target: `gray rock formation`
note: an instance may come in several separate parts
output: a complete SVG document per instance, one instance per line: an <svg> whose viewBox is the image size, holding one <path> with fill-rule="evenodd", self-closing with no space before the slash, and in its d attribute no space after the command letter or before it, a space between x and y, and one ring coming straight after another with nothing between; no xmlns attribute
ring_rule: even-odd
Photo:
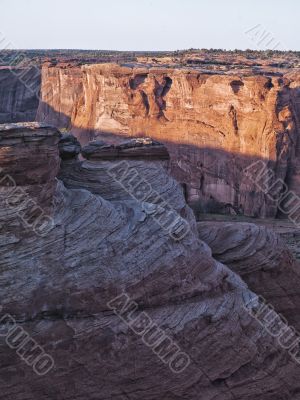
<svg viewBox="0 0 300 400"><path fill-rule="evenodd" d="M82 154L86 159L93 160L115 160L119 158L124 159L132 159L130 158L145 160L164 159L169 160L169 154L165 146L160 143L149 138L137 138L125 141L118 145L108 144L102 141L95 140L83 147Z"/></svg>
<svg viewBox="0 0 300 400"><path fill-rule="evenodd" d="M161 160L149 161L131 160L129 166L134 167L145 182L149 179L155 190L170 206L143 198L128 196L122 185L115 195L118 178L112 184L112 173L108 174L111 182L109 195L109 179L105 179L105 171L115 171L116 163L102 160L77 162L76 158L63 161L60 175L66 184L54 178L59 165L58 132L52 128L35 125L19 125L10 127L0 127L0 143L1 165L7 161L5 174L19 174L16 185L28 188L27 192L36 196L36 182L31 175L44 176L49 185L48 194L54 189L50 208L47 197L39 200L39 204L46 207L53 224L47 234L39 235L29 227L22 229L19 210L7 207L7 197L11 196L8 186L2 185L1 192L0 271L0 286L2 297L2 314L8 313L53 358L54 366L47 374L38 374L20 358L22 343L14 348L7 345L7 336L11 335L12 326L0 320L0 355L2 362L0 374L1 397L10 400L60 399L69 400L143 399L150 400L201 400L300 399L299 366L246 310L245 305L255 297L238 275L212 257L210 248L198 238L196 222L177 183L164 172ZM180 239L170 230L164 229L157 215L171 209L186 220L190 228ZM7 162L17 157L32 166L30 175L27 168L16 169L16 162ZM66 172L75 166L74 176L68 181ZM130 308L124 298L136 302L138 308ZM162 349L166 343L173 345L172 350ZM35 165L37 153L41 162ZM15 132L23 132L22 139Z"/></svg>
<svg viewBox="0 0 300 400"><path fill-rule="evenodd" d="M262 296L275 307L276 311L284 315L293 326L300 330L300 318L298 310L300 309L300 294L298 289L300 282L300 264L296 262L291 253L280 237L272 230L265 227L249 223L227 222L217 222L202 222L198 223L199 237L210 246L214 258L228 266L244 280L254 292Z"/></svg>
<svg viewBox="0 0 300 400"><path fill-rule="evenodd" d="M63 160L67 160L77 158L81 150L81 146L77 139L72 135L67 133L63 134L60 140L59 145L59 150L60 156Z"/></svg>

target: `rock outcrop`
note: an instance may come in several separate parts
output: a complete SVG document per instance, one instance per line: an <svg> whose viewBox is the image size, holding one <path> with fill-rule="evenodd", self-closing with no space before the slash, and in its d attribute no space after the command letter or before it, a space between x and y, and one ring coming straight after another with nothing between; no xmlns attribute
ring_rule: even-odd
<svg viewBox="0 0 300 400"><path fill-rule="evenodd" d="M56 179L60 166L60 160L58 148L58 144L61 134L56 128L46 125L46 124L33 123L11 124L1 125L0 138L0 157L1 177L0 186L1 190L8 191L12 194L18 192L20 198L15 200L15 205L26 207L25 194L27 200L35 203L39 206L49 210L52 206L52 202L56 186ZM19 197L15 194L14 197Z"/></svg>
<svg viewBox="0 0 300 400"><path fill-rule="evenodd" d="M185 206L183 192L175 180L165 173L169 164L167 148L159 143L146 140L139 139L132 141L127 141L117 146L110 145L97 141L93 141L86 146L82 148L81 154L88 159L82 161L76 158L62 161L59 177L69 189L86 189L100 196L109 201L118 201L123 200L142 203L145 210L152 214L157 215L159 222L167 231L179 228L180 234L185 234L186 230L190 229L181 217L192 211Z"/></svg>
<svg viewBox="0 0 300 400"><path fill-rule="evenodd" d="M204 211L217 212L225 208L233 213L239 213L251 216L274 217L278 214L276 203L253 182L243 171L256 160L266 161L274 175L270 182L270 186L278 179L281 183L278 191L283 190L284 181L299 194L297 183L299 150L299 125L297 117L300 91L296 73L285 76L268 76L245 74L235 75L233 71L227 74L215 73L208 74L196 69L152 68L148 66L126 67L111 64L68 67L44 67L42 74L42 101L39 106L38 119L71 129L83 145L95 137L101 140L110 137L113 144L122 136L150 136L167 145L171 158L171 172L176 179L185 186L186 199L190 202L200 201Z"/></svg>
<svg viewBox="0 0 300 400"><path fill-rule="evenodd" d="M66 160L77 159L78 156L81 151L81 146L77 139L72 135L70 134L63 134L59 142L59 153L62 160Z"/></svg>
<svg viewBox="0 0 300 400"><path fill-rule="evenodd" d="M37 341L53 359L53 368L46 374L38 375L22 360L19 337L10 348L5 339L13 327L0 321L0 354L3 361L0 374L1 395L9 400L62 399L68 400L119 399L174 400L178 399L203 400L298 399L300 394L299 366L286 350L281 347L249 313L256 305L248 301L256 298L238 275L212 257L210 248L199 239L195 219L186 204L180 187L161 167L166 160L148 160L143 168L141 160L121 160L137 170L140 183L149 182L167 204L188 223L190 229L179 239L161 224L155 214L163 213L167 206L144 197L145 189L132 185L135 197L125 197L120 163L110 160L78 161L76 149L71 157L63 160L60 174L65 182L51 178L58 167L57 156L59 151L56 129L35 125L19 125L17 129L23 131L23 141L11 134L17 127L0 126L1 138L12 155L14 146L21 160L26 155L28 165L35 165L36 149L42 137L47 139L47 144L39 149L44 159L42 171L51 169L47 180L56 185L48 215L54 220L46 235L37 235L33 229L16 229L20 215L7 207L8 188L3 186L1 193L1 221L0 242L2 314L8 313L25 332ZM16 185L29 186L28 193L35 193L36 182L25 168ZM0 164L7 163L6 174L15 175L15 164L7 161L3 145ZM70 164L77 166L73 177L67 181L67 169ZM60 146L60 152L64 155L64 146L73 141L69 136ZM128 308L128 299L134 301L138 308ZM105 169L112 183L109 195L109 181L104 179ZM119 181L119 194L113 194ZM171 350L161 347L172 344ZM105 185L105 198L101 194Z"/></svg>
<svg viewBox="0 0 300 400"><path fill-rule="evenodd" d="M89 160L103 160L130 159L132 158L144 160L163 159L169 160L169 154L165 146L148 138L138 138L124 142L118 145L108 144L101 141L92 141L82 149L82 155Z"/></svg>
<svg viewBox="0 0 300 400"><path fill-rule="evenodd" d="M242 278L254 292L264 297L268 303L275 307L276 311L284 316L295 328L300 329L300 319L297 311L300 307L300 294L298 289L300 282L300 264L296 262L291 253L280 237L272 230L265 227L249 223L227 222L200 222L198 225L199 237L210 246L214 258L228 266Z"/></svg>

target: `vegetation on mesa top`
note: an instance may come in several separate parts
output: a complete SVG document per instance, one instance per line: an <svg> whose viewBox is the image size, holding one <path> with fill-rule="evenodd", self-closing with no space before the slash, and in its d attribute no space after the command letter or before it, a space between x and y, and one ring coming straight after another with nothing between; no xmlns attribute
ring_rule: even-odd
<svg viewBox="0 0 300 400"><path fill-rule="evenodd" d="M217 57L228 57L232 56L243 57L250 60L257 59L264 60L272 58L281 59L284 61L299 63L300 59L300 51L261 50L261 51L248 49L244 50L203 49L194 49L171 51L119 51L97 50L61 50L57 49L53 50L42 50L0 50L0 66L14 66L23 67L35 65L40 65L45 62L55 63L59 62L93 64L93 63L112 62L122 63L123 62L137 62L140 57L153 58L153 62L160 58L169 57L177 60L175 61L184 65L189 64L188 60L189 56L191 59L199 57L204 63L207 56L206 62L223 63L214 59Z"/></svg>

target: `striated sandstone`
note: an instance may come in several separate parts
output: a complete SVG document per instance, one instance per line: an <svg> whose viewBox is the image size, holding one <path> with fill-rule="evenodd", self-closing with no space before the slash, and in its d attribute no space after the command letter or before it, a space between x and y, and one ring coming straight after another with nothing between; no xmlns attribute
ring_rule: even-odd
<svg viewBox="0 0 300 400"><path fill-rule="evenodd" d="M134 201L135 188L140 186L143 180L143 192L138 196L140 201L147 201L149 197L158 204L165 201L176 210L181 212L185 208L185 203L182 189L178 186L177 182L165 173L168 166L168 153L166 147L157 142L138 140L126 142L117 146L107 144L104 142L92 141L82 149L82 156L88 160L82 160L72 159L68 161L62 162L59 177L67 187L72 189L85 188L93 193L100 195L105 199L110 201L127 200Z"/></svg>
<svg viewBox="0 0 300 400"><path fill-rule="evenodd" d="M151 159L164 159L169 160L169 154L165 146L148 138L136 138L122 143L118 145L108 144L102 141L98 141L96 140L83 147L82 152L83 157L89 160L115 160L120 158L125 159L131 159L131 158L144 160Z"/></svg>
<svg viewBox="0 0 300 400"><path fill-rule="evenodd" d="M52 206L52 201L56 186L56 179L60 166L60 160L58 148L58 144L61 134L57 129L49 125L30 122L31 123L13 124L9 124L1 125L0 134L0 161L1 173L0 188L5 191L8 185L8 190L12 191L15 185L22 189L27 195L39 205L47 209Z"/></svg>
<svg viewBox="0 0 300 400"><path fill-rule="evenodd" d="M88 176L89 167L78 169L77 189L67 188L58 180L53 198L53 227L46 237L37 236L30 230L16 231L7 229L7 224L14 223L19 216L4 212L1 216L5 223L1 229L0 242L2 313L11 313L27 332L35 338L55 360L55 366L46 376L37 376L1 338L0 353L3 363L0 375L1 395L9 400L62 399L69 400L104 400L112 397L136 400L142 397L147 400L174 400L178 399L203 400L249 400L255 398L262 400L279 399L297 400L300 391L299 367L290 357L245 310L244 306L254 295L238 275L212 257L210 248L203 241L199 240L195 220L185 203L180 186L161 169L157 177L157 186L165 187L169 180L172 191L164 193L167 201L174 202L177 212L183 212L192 229L180 242L175 240L163 230L138 202L116 196L114 201L109 201L87 187L79 188L81 181L101 186L102 181L93 175ZM179 374L174 374L108 307L107 303L124 291L139 304L139 310L147 313L192 359L188 368ZM35 129L47 136L49 127L36 126L25 134L32 140L15 144L20 155L35 144ZM83 161L103 170L104 161ZM73 160L62 161L62 172L67 164L78 163L75 153ZM7 128L0 127L2 137L6 137ZM139 169L140 175L149 168ZM5 201L0 208L5 211ZM55 144L51 142L54 152Z"/></svg>
<svg viewBox="0 0 300 400"><path fill-rule="evenodd" d="M288 319L289 323L300 330L300 319L297 311L300 307L300 294L298 289L300 282L300 264L296 262L291 253L278 234L264 226L260 226L250 223L205 221L198 223L199 238L210 246L214 258L225 264L245 280L251 290L258 294L263 296L267 301L275 307L276 311L282 314Z"/></svg>

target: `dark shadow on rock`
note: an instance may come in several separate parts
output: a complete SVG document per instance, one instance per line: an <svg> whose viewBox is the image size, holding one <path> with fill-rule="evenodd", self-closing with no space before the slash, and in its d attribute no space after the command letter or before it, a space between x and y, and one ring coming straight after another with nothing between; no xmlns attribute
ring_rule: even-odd
<svg viewBox="0 0 300 400"><path fill-rule="evenodd" d="M196 213L215 213L237 215L246 215L252 217L287 217L279 212L276 201L257 184L255 175L250 180L245 173L245 169L256 162L264 163L273 173L273 181L280 180L282 187L277 190L282 190L285 183L291 184L291 176L295 171L291 169L288 158L283 158L276 161L256 156L249 156L240 153L227 151L218 148L197 146L180 142L175 143L168 139L163 139L154 131L152 136L142 131L135 135L127 133L122 134L109 131L85 129L71 125L71 117L52 109L48 104L39 105L46 111L41 122L46 122L54 125L60 129L63 128L69 131L84 145L93 140L102 140L111 144L117 144L129 138L150 136L166 145L170 154L169 171L183 186L187 201L192 207ZM52 118L47 118L48 114Z"/></svg>

